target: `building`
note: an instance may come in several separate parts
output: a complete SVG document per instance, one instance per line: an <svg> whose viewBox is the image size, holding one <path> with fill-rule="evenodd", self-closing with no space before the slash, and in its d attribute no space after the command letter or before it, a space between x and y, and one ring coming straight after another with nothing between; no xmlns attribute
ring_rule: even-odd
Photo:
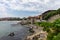
<svg viewBox="0 0 60 40"><path fill-rule="evenodd" d="M42 16L40 15L32 17L30 17L26 18L28 19L26 20L32 24L34 24L36 22L40 22L42 20Z"/></svg>

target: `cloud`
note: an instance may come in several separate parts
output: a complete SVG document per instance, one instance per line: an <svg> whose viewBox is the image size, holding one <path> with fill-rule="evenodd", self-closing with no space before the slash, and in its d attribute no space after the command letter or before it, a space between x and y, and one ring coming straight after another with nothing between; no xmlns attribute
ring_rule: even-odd
<svg viewBox="0 0 60 40"><path fill-rule="evenodd" d="M42 10L52 9L53 8L54 10L54 6L59 5L60 5L59 1L60 2L59 0L52 0L54 1L50 0L42 0L44 1L38 0L23 0L21 1L16 1L15 8L17 10L21 10L34 11L39 11L40 12ZM12 4L13 6L15 5L13 4ZM18 2L18 6L17 4ZM12 8L12 7L11 6L11 8ZM57 8L57 7L56 6L56 8Z"/></svg>
<svg viewBox="0 0 60 40"><path fill-rule="evenodd" d="M0 5L0 17L5 16L9 15L6 13L6 8L2 5Z"/></svg>
<svg viewBox="0 0 60 40"><path fill-rule="evenodd" d="M47 10L44 8L46 7L48 9L49 7L49 9L54 7L52 6L59 5L60 5L60 3L57 3L60 2L59 0L58 1L56 0L51 1L53 0L3 0L1 1L4 5L5 3L5 7L7 3L7 7L13 10L21 10L34 11L39 11L45 9L43 10ZM57 1L58 2L56 2L56 1ZM52 2L53 2L53 3L52 4ZM44 6L45 6L45 7L44 7Z"/></svg>
<svg viewBox="0 0 60 40"><path fill-rule="evenodd" d="M3 0L0 2L6 5L7 3L8 8L10 8L14 10L26 10L33 11L34 10L35 11L41 9L39 8L41 4L43 5L48 2L49 2L49 0L45 1L47 0L42 1L38 0Z"/></svg>
<svg viewBox="0 0 60 40"><path fill-rule="evenodd" d="M2 17L14 16L14 14L8 13L7 10L10 11L8 9L19 11L22 11L20 10L25 11L36 11L38 15L40 11L40 13L41 13L47 10L57 9L60 8L60 0L0 0L0 13L1 17L4 16ZM13 11L13 13L14 13L14 12ZM21 14L21 13L20 12L20 14Z"/></svg>
<svg viewBox="0 0 60 40"><path fill-rule="evenodd" d="M7 9L5 5L0 4L0 19L1 17L5 17L14 16L12 15L7 13Z"/></svg>

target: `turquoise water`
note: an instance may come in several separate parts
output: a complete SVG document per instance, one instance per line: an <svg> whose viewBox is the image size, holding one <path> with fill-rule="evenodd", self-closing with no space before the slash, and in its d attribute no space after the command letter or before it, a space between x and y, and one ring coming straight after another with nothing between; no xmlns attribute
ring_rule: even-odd
<svg viewBox="0 0 60 40"><path fill-rule="evenodd" d="M8 40L9 39L9 40L20 40L20 39L22 40L21 38L23 38L24 36L28 34L27 30L28 31L28 28L24 27L22 25L19 24L19 25L12 25L12 24L16 24L17 23L17 21L0 21L0 37L1 39L0 40ZM15 36L11 38L11 37L8 37L8 34L12 32L14 32L15 33ZM19 38L20 38L20 39Z"/></svg>

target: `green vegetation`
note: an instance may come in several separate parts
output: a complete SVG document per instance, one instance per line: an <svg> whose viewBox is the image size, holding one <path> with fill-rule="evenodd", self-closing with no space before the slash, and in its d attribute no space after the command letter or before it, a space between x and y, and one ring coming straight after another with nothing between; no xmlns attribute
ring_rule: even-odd
<svg viewBox="0 0 60 40"><path fill-rule="evenodd" d="M52 15L53 16L57 14L60 14L60 9L57 10L46 13L48 14L43 17L45 18L43 19L48 20L48 17L49 19Z"/></svg>
<svg viewBox="0 0 60 40"><path fill-rule="evenodd" d="M53 40L60 40L60 33L56 36L54 36Z"/></svg>
<svg viewBox="0 0 60 40"><path fill-rule="evenodd" d="M60 18L58 19L56 19L53 23L47 22L36 22L35 25L42 27L43 27L43 30L46 31L47 31L48 35L47 36L47 40L60 40ZM47 20L51 17L55 15L59 15L58 14L60 15L60 9L56 10L48 12L46 13L48 14L44 15L43 19Z"/></svg>
<svg viewBox="0 0 60 40"><path fill-rule="evenodd" d="M37 22L36 25L43 27L45 28L42 30L49 32L49 28L50 28L54 25L52 23L46 22Z"/></svg>
<svg viewBox="0 0 60 40"><path fill-rule="evenodd" d="M60 34L60 19L58 19L56 20L52 23L48 22L40 22L34 23L37 25L41 27L45 27L42 29L45 31L47 31L48 35L47 36L47 40L59 40L60 38L59 34L60 36L59 32Z"/></svg>

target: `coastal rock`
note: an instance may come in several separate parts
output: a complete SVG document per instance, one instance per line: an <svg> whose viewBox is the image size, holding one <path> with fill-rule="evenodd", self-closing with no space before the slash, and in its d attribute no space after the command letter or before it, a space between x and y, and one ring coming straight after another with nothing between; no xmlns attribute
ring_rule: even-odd
<svg viewBox="0 0 60 40"><path fill-rule="evenodd" d="M10 33L8 36L14 37L13 36L15 35L14 32Z"/></svg>

